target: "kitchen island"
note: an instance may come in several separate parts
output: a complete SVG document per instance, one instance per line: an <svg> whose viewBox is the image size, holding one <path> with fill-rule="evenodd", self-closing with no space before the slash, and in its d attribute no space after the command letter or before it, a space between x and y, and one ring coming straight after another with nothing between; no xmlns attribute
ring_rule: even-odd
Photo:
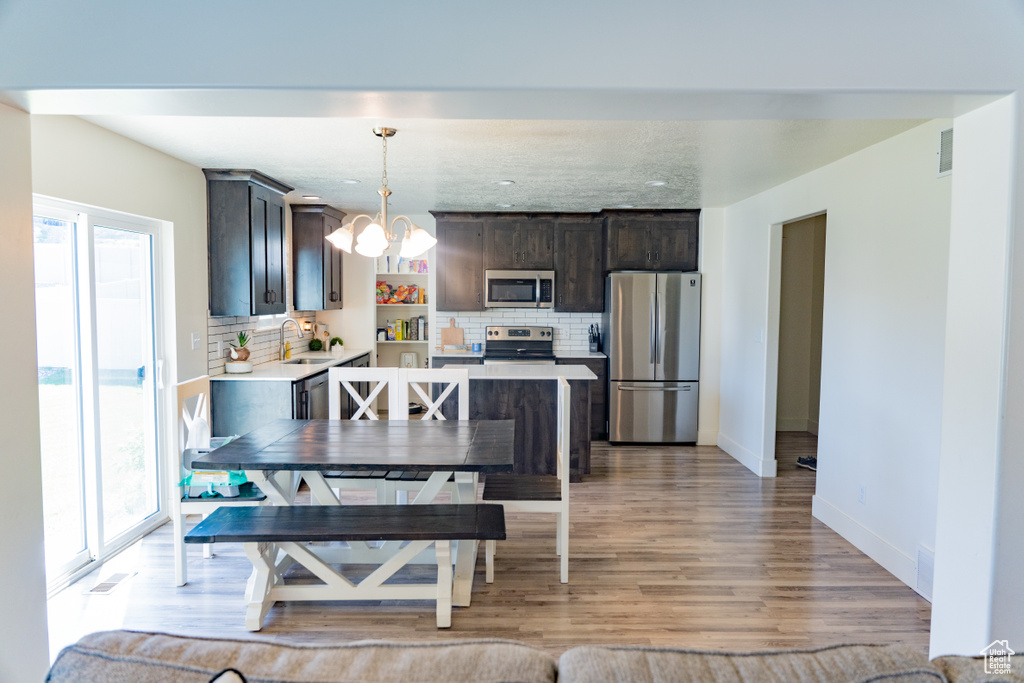
<svg viewBox="0 0 1024 683"><path fill-rule="evenodd" d="M585 366L571 365L538 365L517 363L497 365L449 365L445 367L468 370L470 380L470 420L511 419L515 420L514 474L555 474L557 411L557 378L564 375L571 387L570 426L570 472L573 482L590 473L590 398L589 383L597 380L597 376ZM458 403L453 397L443 404L442 413L449 419L457 419Z"/></svg>

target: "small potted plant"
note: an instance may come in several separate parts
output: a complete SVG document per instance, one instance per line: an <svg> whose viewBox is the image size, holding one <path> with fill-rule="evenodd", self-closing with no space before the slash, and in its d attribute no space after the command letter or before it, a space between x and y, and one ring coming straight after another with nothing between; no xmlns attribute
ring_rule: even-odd
<svg viewBox="0 0 1024 683"><path fill-rule="evenodd" d="M231 342L231 348L229 351L229 356L232 361L247 361L251 352L246 347L251 338L246 331L240 331L237 336L237 342Z"/></svg>
<svg viewBox="0 0 1024 683"><path fill-rule="evenodd" d="M331 337L329 344L329 349L332 355L337 356L341 356L344 352L344 345L343 340L339 337Z"/></svg>

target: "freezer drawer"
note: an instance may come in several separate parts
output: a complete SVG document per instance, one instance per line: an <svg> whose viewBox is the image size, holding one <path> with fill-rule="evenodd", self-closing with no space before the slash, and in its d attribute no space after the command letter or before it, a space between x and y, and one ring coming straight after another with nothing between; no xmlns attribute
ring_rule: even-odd
<svg viewBox="0 0 1024 683"><path fill-rule="evenodd" d="M610 386L609 441L616 442L658 443L695 443L697 438L698 382L651 382L611 381Z"/></svg>

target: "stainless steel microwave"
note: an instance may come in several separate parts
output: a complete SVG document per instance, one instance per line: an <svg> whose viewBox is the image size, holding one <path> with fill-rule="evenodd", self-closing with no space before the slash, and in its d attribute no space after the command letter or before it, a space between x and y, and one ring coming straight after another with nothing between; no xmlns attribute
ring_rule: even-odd
<svg viewBox="0 0 1024 683"><path fill-rule="evenodd" d="M495 270L487 269L485 273L485 306L492 308L506 307L513 308L554 308L554 271L506 270Z"/></svg>

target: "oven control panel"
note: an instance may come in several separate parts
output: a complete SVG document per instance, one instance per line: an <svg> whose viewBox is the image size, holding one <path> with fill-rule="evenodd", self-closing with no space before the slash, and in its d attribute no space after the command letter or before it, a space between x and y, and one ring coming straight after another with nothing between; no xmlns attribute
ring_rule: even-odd
<svg viewBox="0 0 1024 683"><path fill-rule="evenodd" d="M486 337L488 341L501 340L522 340L553 341L553 327L532 327L488 326L486 329Z"/></svg>

